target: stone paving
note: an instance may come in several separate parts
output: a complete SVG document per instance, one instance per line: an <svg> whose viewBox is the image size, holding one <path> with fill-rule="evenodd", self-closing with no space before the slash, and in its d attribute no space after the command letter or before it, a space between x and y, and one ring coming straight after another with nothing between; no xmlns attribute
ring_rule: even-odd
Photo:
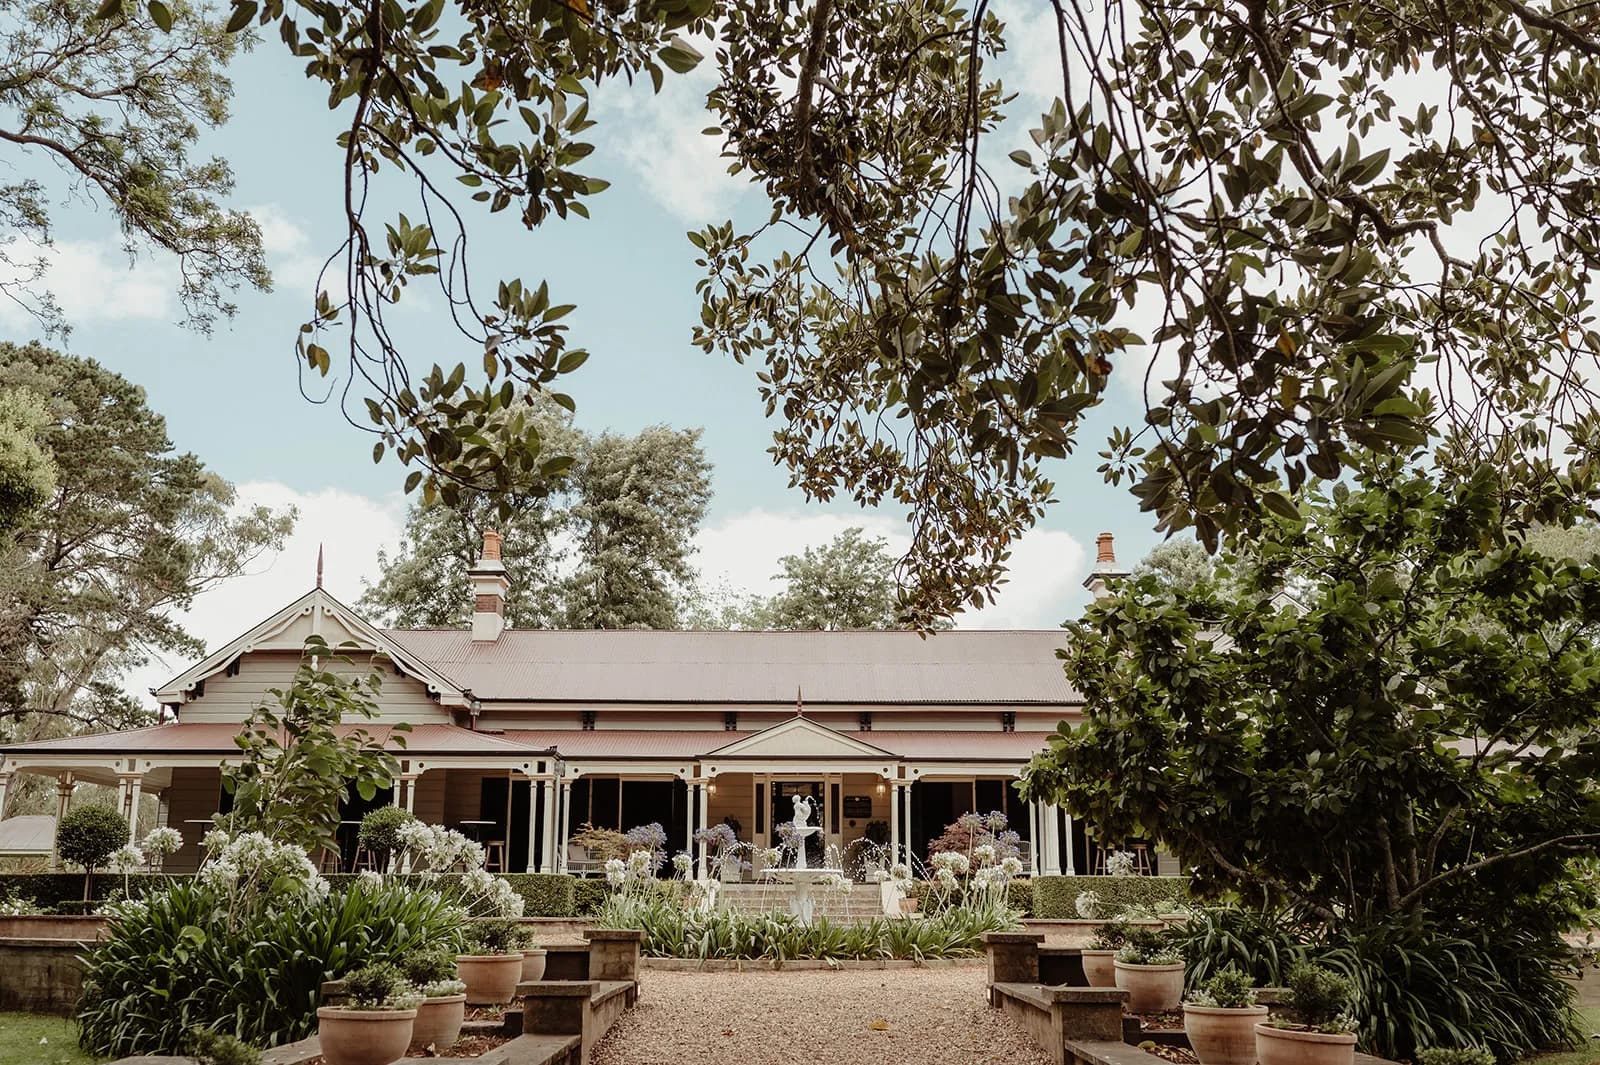
<svg viewBox="0 0 1600 1065"><path fill-rule="evenodd" d="M985 968L978 962L964 967L902 970L796 971L716 973L647 971L642 974L640 1000L593 1049L592 1065L677 1065L696 1061L712 1065L864 1065L886 1062L905 1065L1047 1065L1048 1059L1019 1026L985 1003Z"/></svg>

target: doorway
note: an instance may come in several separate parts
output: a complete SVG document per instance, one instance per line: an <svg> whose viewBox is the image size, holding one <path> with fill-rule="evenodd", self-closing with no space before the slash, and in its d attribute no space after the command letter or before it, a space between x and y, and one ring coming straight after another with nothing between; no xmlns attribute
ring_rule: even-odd
<svg viewBox="0 0 1600 1065"><path fill-rule="evenodd" d="M823 802L823 787L821 781L775 781L771 784L769 846L778 846L781 842L777 831L780 825L792 823L794 815L794 797L799 796L810 800L813 812L810 823L822 828L826 820ZM825 832L820 831L808 836L806 842L807 863L820 865L825 849Z"/></svg>

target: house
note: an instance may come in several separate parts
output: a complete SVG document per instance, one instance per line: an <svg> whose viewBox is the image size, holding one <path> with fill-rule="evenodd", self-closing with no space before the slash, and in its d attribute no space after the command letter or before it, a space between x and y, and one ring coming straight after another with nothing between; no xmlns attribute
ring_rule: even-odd
<svg viewBox="0 0 1600 1065"><path fill-rule="evenodd" d="M158 794L164 823L181 830L185 844L166 868L193 869L212 815L228 806L219 766L239 758L234 738L253 707L293 678L306 637L316 634L354 658L352 669L382 668L381 718L364 726L393 746L401 768L393 788L374 801L402 806L430 823L458 826L495 846L495 865L508 871L566 871L569 837L582 824L623 829L659 821L674 853L691 848L695 829L729 822L743 840L770 844L798 794L814 799L826 844L843 849L872 830L925 861L927 843L962 812L1004 810L1027 844L1030 871L1041 874L1093 870L1104 852L1053 805L1023 802L1011 785L1060 721L1076 719L1082 705L1056 658L1061 631L942 631L926 637L904 631L529 631L506 628L502 610L508 583L497 534L488 533L469 577L473 611L470 629L412 630L378 628L317 586L153 691L173 721L138 730L0 746L0 799L16 774L45 774L58 779L58 815L66 809L76 781L119 786L124 813L137 810L141 794ZM1119 574L1108 533L1088 585L1097 595ZM370 805L351 797L345 863L353 856L353 826ZM408 723L402 744L392 725Z"/></svg>

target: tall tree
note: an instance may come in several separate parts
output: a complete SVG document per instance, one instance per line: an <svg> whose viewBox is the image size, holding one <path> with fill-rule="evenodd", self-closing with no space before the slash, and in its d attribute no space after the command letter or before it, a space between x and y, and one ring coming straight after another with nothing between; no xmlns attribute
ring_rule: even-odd
<svg viewBox="0 0 1600 1065"><path fill-rule="evenodd" d="M0 391L0 536L10 533L30 520L53 494L56 482L55 465L49 454L39 443L38 435L48 422L49 416L43 399L30 391L13 389Z"/></svg>
<svg viewBox="0 0 1600 1065"><path fill-rule="evenodd" d="M683 623L687 595L694 582L693 542L708 503L710 469L696 431L651 427L634 436L607 433L592 439L546 408L539 433L544 441L574 456L574 465L542 479L540 493L516 492L497 500L465 489L453 505L440 501L412 506L403 544L396 555L380 555L381 576L365 590L359 604L390 625L451 627L464 624L471 613L465 573L479 556L483 531L491 528L503 533L503 558L511 583L506 602L508 622L515 627L629 627L674 628Z"/></svg>
<svg viewBox="0 0 1600 1065"><path fill-rule="evenodd" d="M568 481L563 470L538 479L532 490L518 490L497 498L475 490L463 490L454 504L417 502L409 509L402 544L394 555L379 551L380 576L365 588L358 606L386 624L401 627L455 627L467 623L472 609L465 575L481 553L483 533L492 529L503 535L502 558L510 583L505 602L507 623L516 628L550 627L561 622L561 566L571 550L562 535L569 523ZM576 454L587 437L571 425L568 413L543 397L536 397L532 425L545 445L567 454Z"/></svg>
<svg viewBox="0 0 1600 1065"><path fill-rule="evenodd" d="M212 5L155 3L106 19L99 0L0 0L0 69L5 71L0 107L0 136L20 177L0 187L0 295L35 315L48 332L64 331L69 325L47 287L52 207L79 198L107 208L120 224L127 253L151 252L176 257L179 295L186 323L206 330L218 315L232 315L231 293L241 287L270 288L258 226L248 215L222 206L234 183L224 159L191 157L203 131L226 121L232 87L222 70L245 39L228 31Z"/></svg>
<svg viewBox="0 0 1600 1065"><path fill-rule="evenodd" d="M1190 589L1213 576L1215 568L1211 557L1198 542L1187 538L1174 538L1156 546L1132 569L1132 576L1138 578L1148 575L1152 577L1163 587L1178 589Z"/></svg>
<svg viewBox="0 0 1600 1065"><path fill-rule="evenodd" d="M570 628L675 628L696 575L692 562L693 541L710 499L710 467L700 443L701 430L653 426L632 437L606 433L584 444L571 474L574 502L570 513L577 554L577 569L564 581L563 623Z"/></svg>
<svg viewBox="0 0 1600 1065"><path fill-rule="evenodd" d="M56 465L56 485L47 503L3 541L0 604L0 729L11 738L30 738L57 730L124 725L130 702L107 697L103 687L155 654L195 655L204 649L176 617L203 590L242 571L264 551L280 547L292 526L293 514L240 505L232 487L190 454L175 452L162 418L147 407L142 390L91 360L66 356L38 345L0 344L0 392L23 390L44 398L49 416L37 439Z"/></svg>
<svg viewBox="0 0 1600 1065"><path fill-rule="evenodd" d="M1268 518L1248 552L1231 562L1232 580L1164 589L1153 575L1132 581L1068 628L1066 673L1086 696L1085 721L1053 738L1024 776L1027 795L1061 803L1109 840L1150 835L1194 871L1201 891L1271 898L1332 929L1453 927L1516 930L1548 947L1571 913L1563 904L1569 856L1591 854L1600 840L1600 806L1591 783L1600 767L1600 568L1594 561L1552 557L1529 545L1526 526L1503 508L1494 470L1443 483L1387 460L1365 470L1361 481L1304 497L1305 521ZM1291 581L1296 597L1291 605L1274 594Z"/></svg>
<svg viewBox="0 0 1600 1065"><path fill-rule="evenodd" d="M796 630L817 629L886 629L898 627L898 585L886 539L866 536L860 527L851 527L820 547L807 547L800 555L788 555L780 559L781 572L775 576L785 584L781 591L754 606L747 627Z"/></svg>

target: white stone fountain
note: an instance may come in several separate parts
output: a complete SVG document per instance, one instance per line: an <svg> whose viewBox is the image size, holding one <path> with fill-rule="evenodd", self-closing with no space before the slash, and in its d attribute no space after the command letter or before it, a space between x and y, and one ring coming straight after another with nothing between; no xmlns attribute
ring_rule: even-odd
<svg viewBox="0 0 1600 1065"><path fill-rule="evenodd" d="M794 814L791 824L791 834L796 846L796 860L793 866L776 870L774 876L777 881L791 885L789 911L805 925L811 924L814 910L814 900L811 895L812 884L843 874L841 869L808 867L806 853L806 839L822 830L810 822L814 807L808 798L796 795L793 799Z"/></svg>

